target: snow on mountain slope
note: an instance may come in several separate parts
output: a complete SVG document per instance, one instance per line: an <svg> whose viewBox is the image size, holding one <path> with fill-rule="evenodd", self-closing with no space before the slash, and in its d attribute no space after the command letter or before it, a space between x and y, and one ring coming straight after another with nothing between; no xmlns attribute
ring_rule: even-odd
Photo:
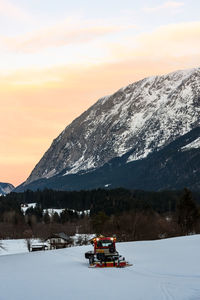
<svg viewBox="0 0 200 300"><path fill-rule="evenodd" d="M200 68L175 72L165 75L146 78L121 89L111 96L107 96L102 98L78 118L73 121L53 142L51 146L34 169L24 185L41 178L49 178L62 172L63 175L72 174L82 171L99 168L114 157L121 156L131 150L135 149L128 159L128 162L140 159L145 157L150 153L159 149L198 126L199 126L200 104Z"/></svg>
<svg viewBox="0 0 200 300"><path fill-rule="evenodd" d="M182 151L187 150L200 148L200 137L198 138L192 142L185 146L180 149L182 150L184 150Z"/></svg>
<svg viewBox="0 0 200 300"><path fill-rule="evenodd" d="M5 195L11 192L14 188L14 186L12 184L8 183L4 183L0 182L0 194Z"/></svg>
<svg viewBox="0 0 200 300"><path fill-rule="evenodd" d="M5 256L0 256L0 263L1 267L0 278L0 300L19 300L26 299L33 300L38 299L49 300L53 300L57 299L62 300L70 299L77 300L84 299L91 300L95 299L124 300L132 299L139 300L162 300L166 299L187 300L195 300L200 299L200 269L199 265L200 257L200 235L191 236L155 241L121 243L117 244L119 252L124 255L128 260L134 264L132 267L121 269L89 269L84 256L85 251L91 249L91 246L76 247L59 250L30 253Z"/></svg>

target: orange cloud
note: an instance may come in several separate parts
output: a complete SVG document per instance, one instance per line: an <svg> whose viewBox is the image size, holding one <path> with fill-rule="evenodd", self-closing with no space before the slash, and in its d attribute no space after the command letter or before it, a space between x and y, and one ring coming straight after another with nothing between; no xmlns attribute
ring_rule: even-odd
<svg viewBox="0 0 200 300"><path fill-rule="evenodd" d="M87 43L87 42L102 36L112 33L118 32L124 29L124 26L110 25L99 25L94 22L80 22L77 24L70 20L66 20L66 21L56 25L54 27L42 29L38 31L27 34L21 36L13 37L5 37L1 40L5 48L10 51L17 51L28 53L32 53L37 52L49 47L58 47L65 46L70 44L83 43Z"/></svg>
<svg viewBox="0 0 200 300"><path fill-rule="evenodd" d="M198 55L200 51L200 38L199 40L200 32L200 22L193 22L189 23L174 24L170 25L161 27L153 32L153 33L148 35L146 34L141 35L138 39L140 56L146 56L152 55L152 59L156 60L157 58L161 59L169 57L176 57L177 60L184 56L188 56L189 59L191 59L193 55Z"/></svg>
<svg viewBox="0 0 200 300"><path fill-rule="evenodd" d="M109 44L110 48L111 56L117 61L126 61L128 60L134 62L138 65L139 62L142 66L144 62L154 63L155 70L159 69L159 63L165 64L165 61L167 61L169 66L171 65L175 66L183 63L182 68L186 68L196 64L197 65L199 64L200 42L199 35L200 37L200 22L187 22L189 23L170 24L172 25L163 26L147 34L141 34L134 38L129 37L124 45L115 43L116 44ZM184 56L185 61L181 60Z"/></svg>
<svg viewBox="0 0 200 300"><path fill-rule="evenodd" d="M153 7L146 7L145 6L144 11L149 12L156 12L161 10L170 9L176 9L184 6L184 3L183 2L169 1L167 2L166 2L160 5Z"/></svg>

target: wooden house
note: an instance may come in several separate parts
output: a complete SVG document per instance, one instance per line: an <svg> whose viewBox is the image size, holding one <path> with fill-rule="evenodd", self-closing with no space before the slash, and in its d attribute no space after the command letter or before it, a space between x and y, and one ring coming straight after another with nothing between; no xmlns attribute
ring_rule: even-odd
<svg viewBox="0 0 200 300"><path fill-rule="evenodd" d="M68 236L64 233L60 233L56 234L52 234L47 240L46 238L46 243L48 243L50 248L51 249L55 249L66 248L70 243L70 237Z"/></svg>

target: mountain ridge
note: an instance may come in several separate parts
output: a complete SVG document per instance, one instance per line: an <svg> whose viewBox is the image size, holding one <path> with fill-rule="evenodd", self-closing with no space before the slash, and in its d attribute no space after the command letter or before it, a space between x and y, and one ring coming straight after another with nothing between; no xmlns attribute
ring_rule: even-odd
<svg viewBox="0 0 200 300"><path fill-rule="evenodd" d="M111 95L100 98L97 102L65 128L61 134L55 139L50 147L36 166L27 180L23 185L24 187L37 180L44 178L48 179L56 176L62 173L63 176L87 172L100 168L115 157L121 157L131 151L131 154L127 158L126 164L146 158L150 154L161 149L193 129L199 126L200 102L200 68L193 68L195 69L177 71L165 75L159 76L148 77L131 84L119 90Z"/></svg>
<svg viewBox="0 0 200 300"><path fill-rule="evenodd" d="M16 188L11 184L9 183L0 182L0 195L5 195L9 193Z"/></svg>
<svg viewBox="0 0 200 300"><path fill-rule="evenodd" d="M61 173L51 178L47 179L43 178L33 182L28 185L29 189L33 190L49 188L60 190L87 190L99 188L107 188L111 189L119 187L130 189L140 189L148 191L156 191L172 189L181 189L187 187L194 191L200 191L200 153L199 148L190 148L186 150L183 148L200 137L200 127L197 127L190 132L179 138L163 148L150 154L145 158L127 163L126 164L127 158L131 153L127 153L123 156L114 158L101 167L89 172L82 172L65 176ZM21 191L19 187L18 191Z"/></svg>

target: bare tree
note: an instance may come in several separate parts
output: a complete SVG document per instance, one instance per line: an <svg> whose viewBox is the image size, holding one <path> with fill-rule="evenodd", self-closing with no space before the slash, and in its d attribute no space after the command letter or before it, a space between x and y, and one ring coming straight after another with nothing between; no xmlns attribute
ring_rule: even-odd
<svg viewBox="0 0 200 300"><path fill-rule="evenodd" d="M31 250L31 239L27 238L26 241L27 248L30 253Z"/></svg>
<svg viewBox="0 0 200 300"><path fill-rule="evenodd" d="M3 249L1 250L5 250L5 249L2 244L2 241L0 239L0 250Z"/></svg>

